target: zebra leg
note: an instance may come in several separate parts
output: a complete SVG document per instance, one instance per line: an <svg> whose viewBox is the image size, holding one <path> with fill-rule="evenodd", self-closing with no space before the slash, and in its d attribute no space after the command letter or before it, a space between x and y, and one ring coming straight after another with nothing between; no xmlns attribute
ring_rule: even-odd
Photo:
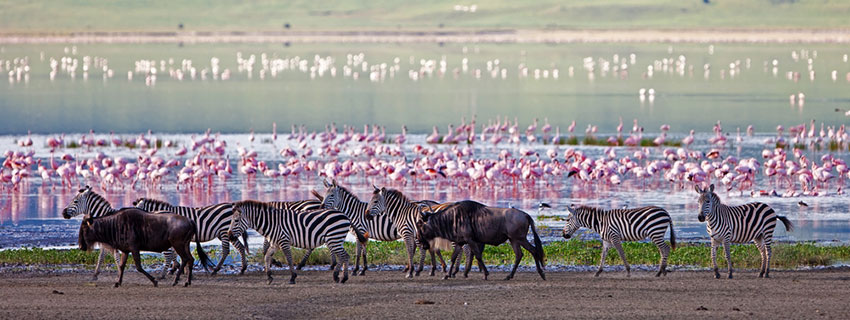
<svg viewBox="0 0 850 320"><path fill-rule="evenodd" d="M291 273L291 277L289 283L291 284L295 284L295 280L297 276L296 271L294 267L292 255L291 248L289 243L284 243L281 247L286 259L289 266L289 269Z"/></svg>
<svg viewBox="0 0 850 320"><path fill-rule="evenodd" d="M610 244L607 240L603 240L603 246L601 256L600 264L597 271L593 276L597 277L602 273L605 263L607 256L607 254L610 248Z"/></svg>
<svg viewBox="0 0 850 320"><path fill-rule="evenodd" d="M173 249L169 247L169 249L163 252L163 254L165 261L163 266L163 270L161 272L160 279L165 279L167 275L169 270L175 261L175 254Z"/></svg>
<svg viewBox="0 0 850 320"><path fill-rule="evenodd" d="M624 250L619 240L615 240L613 243L615 248L624 264L627 273L627 277L630 277L630 266L627 261L624 251Z"/></svg>
<svg viewBox="0 0 850 320"><path fill-rule="evenodd" d="M339 258L339 262L336 266L333 273L333 278L335 282L344 284L348 279L348 265L350 258L344 248L343 243L339 243L337 244L328 244L329 251L331 251L332 256ZM340 282L339 275L339 270L341 267L343 270L343 277Z"/></svg>
<svg viewBox="0 0 850 320"><path fill-rule="evenodd" d="M238 236L234 241L231 241L231 244L236 248L239 253L241 257L242 263L240 272L240 276L244 274L247 268L247 255L248 253L245 246L238 240Z"/></svg>
<svg viewBox="0 0 850 320"><path fill-rule="evenodd" d="M420 244L416 247L419 247L420 251L420 255L419 266L415 273L415 276L419 276L421 272L424 268L424 266L426 255L425 251L426 251L423 246L421 246L420 242L417 238L415 243ZM432 253L432 264L436 264L433 256L433 251Z"/></svg>
<svg viewBox="0 0 850 320"><path fill-rule="evenodd" d="M767 259L764 263L764 277L766 278L770 278L770 260L773 256L773 252L770 248L770 242L769 240L765 240L764 247L764 255Z"/></svg>
<svg viewBox="0 0 850 320"><path fill-rule="evenodd" d="M331 255L331 264L329 270L335 270L337 265L337 257L332 252Z"/></svg>
<svg viewBox="0 0 850 320"><path fill-rule="evenodd" d="M723 241L723 246L725 253L727 261L728 269L728 278L731 279L733 278L733 269L732 265L730 247L731 245L729 241Z"/></svg>
<svg viewBox="0 0 850 320"><path fill-rule="evenodd" d="M230 248L229 239L226 233L219 235L219 239L221 242L222 251L220 259L218 263L211 273L212 276L216 275L221 268L224 262L229 255Z"/></svg>
<svg viewBox="0 0 850 320"><path fill-rule="evenodd" d="M270 248L270 246L271 246L269 241L266 237L266 239L264 239L263 248L263 254L265 255ZM272 257L271 264L274 265L276 267L281 268L283 267L282 263L273 258Z"/></svg>
<svg viewBox="0 0 850 320"><path fill-rule="evenodd" d="M654 238L653 241L655 243L659 250L661 257L660 265L658 273L657 272L656 277L662 275L666 276L667 272L666 268L667 266L667 260L671 249L669 245L665 242L664 242L663 235L660 237Z"/></svg>
<svg viewBox="0 0 850 320"><path fill-rule="evenodd" d="M513 278L520 262L523 256L523 254L522 249L518 243L514 241L509 241L511 242L511 246L515 254L515 261L511 272L505 279L505 280L509 280Z"/></svg>
<svg viewBox="0 0 850 320"><path fill-rule="evenodd" d="M91 279L91 281L97 281L101 266L107 249L101 247L100 251L96 264L95 271L94 269L94 274ZM113 252L113 254L116 260L116 262L118 262L119 256L117 255Z"/></svg>
<svg viewBox="0 0 850 320"><path fill-rule="evenodd" d="M120 261L118 265L118 271L119 273L118 280L114 285L114 287L118 287L122 284L123 280L124 271L126 264L128 256L128 253L124 253L122 252L120 257Z"/></svg>
<svg viewBox="0 0 850 320"><path fill-rule="evenodd" d="M360 266L360 257L363 250L363 248L362 250L363 244L358 241L355 245L356 249L355 250L355 267L352 272L352 276L357 276ZM365 272L365 267L364 270Z"/></svg>
<svg viewBox="0 0 850 320"><path fill-rule="evenodd" d="M716 279L719 279L720 277L717 261L716 253L719 242L712 238L711 241L711 258Z"/></svg>
<svg viewBox="0 0 850 320"><path fill-rule="evenodd" d="M765 250L764 241L761 237L756 237L753 241L757 248L760 254L761 258L761 259L759 278L763 278L764 276L765 270L766 254Z"/></svg>
<svg viewBox="0 0 850 320"><path fill-rule="evenodd" d="M264 260L264 268L267 275L268 280L268 284L271 284L273 280L271 268L271 266L273 259L272 257L276 251L278 247L277 244L276 246L272 246L265 248L264 249L265 253Z"/></svg>
<svg viewBox="0 0 850 320"><path fill-rule="evenodd" d="M408 256L408 264L409 268L408 273L406 277L407 279L413 278L414 265L414 261L413 261L416 250L416 242L412 234L406 233L404 236L404 241L406 245Z"/></svg>
<svg viewBox="0 0 850 320"><path fill-rule="evenodd" d="M300 271L306 264L310 255L311 255L313 251L312 247L311 249L307 249L302 259L297 266L296 269Z"/></svg>
<svg viewBox="0 0 850 320"><path fill-rule="evenodd" d="M365 273L367 269L368 264L367 261L367 249L366 251L368 240L362 244L362 250L363 264L363 268L360 272L361 277L362 276L366 274Z"/></svg>

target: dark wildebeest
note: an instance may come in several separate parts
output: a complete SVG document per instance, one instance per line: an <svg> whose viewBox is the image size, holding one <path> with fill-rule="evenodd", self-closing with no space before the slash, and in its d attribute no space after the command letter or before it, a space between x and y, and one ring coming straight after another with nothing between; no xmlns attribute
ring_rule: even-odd
<svg viewBox="0 0 850 320"><path fill-rule="evenodd" d="M467 200L458 202L441 210L435 211L426 208L422 213L422 220L417 223L417 230L423 245L428 246L436 241L451 241L456 244L455 249L464 244L468 244L482 271L486 280L489 274L483 261L482 252L485 244L494 245L499 245L509 240L515 254L515 261L511 272L504 280L512 279L523 256L521 247L530 252L534 258L537 270L541 278L545 280L544 270L545 266L543 248L532 218L526 213L514 208L504 208L490 207L474 201ZM531 227L535 243L533 247L527 240L528 228ZM449 270L454 269L455 260ZM466 269L465 276L470 271ZM446 274L445 279L450 275Z"/></svg>
<svg viewBox="0 0 850 320"><path fill-rule="evenodd" d="M111 215L97 218L85 216L80 227L78 242L81 250L88 251L96 243L102 243L121 251L118 280L115 284L115 288L121 285L128 254L132 253L137 270L146 276L156 287L158 282L142 268L141 263L140 251L163 252L172 247L181 258L182 264L175 277L173 285L177 284L181 275L184 271L189 274L185 286L191 285L192 269L194 261L190 251L190 245L196 229L194 222L185 217L168 213L151 214L135 208L124 208ZM202 264L206 267L213 266L211 262L198 241L197 251Z"/></svg>

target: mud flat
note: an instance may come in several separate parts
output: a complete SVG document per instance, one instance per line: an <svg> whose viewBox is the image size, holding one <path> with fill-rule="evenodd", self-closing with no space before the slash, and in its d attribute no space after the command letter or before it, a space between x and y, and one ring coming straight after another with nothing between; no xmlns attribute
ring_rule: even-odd
<svg viewBox="0 0 850 320"><path fill-rule="evenodd" d="M679 271L670 273L666 278L655 278L651 272L637 271L629 279L621 272L609 272L596 279L586 272L550 272L543 282L534 272L520 272L514 280L502 282L505 272L493 272L489 281L483 281L480 274L474 273L467 279L442 280L438 277L423 276L406 280L399 271L371 271L364 277L353 277L344 285L334 284L328 271L300 272L297 285L287 285L288 273L278 271L274 284L266 285L265 276L257 271L244 276L227 275L212 277L200 272L190 288L163 286L155 288L137 272L127 272L123 288L112 288L115 272L104 273L97 282L89 282L90 272L25 272L3 273L0 282L0 318L225 318L427 318L655 318L778 318L809 319L846 318L850 313L850 305L846 302L850 292L850 269L839 268L817 271L774 271L771 279L758 279L756 273L744 271L735 274L735 279L715 279L708 271Z"/></svg>

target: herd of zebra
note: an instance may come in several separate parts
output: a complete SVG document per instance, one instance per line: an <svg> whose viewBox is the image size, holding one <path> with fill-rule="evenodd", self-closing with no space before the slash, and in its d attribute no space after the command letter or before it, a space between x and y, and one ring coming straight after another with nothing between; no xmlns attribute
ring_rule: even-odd
<svg viewBox="0 0 850 320"><path fill-rule="evenodd" d="M445 277L454 276L458 269L456 264L462 251L466 259L465 277L475 257L486 278L487 271L480 255L485 244L498 245L509 240L516 254L514 268L508 279L514 275L524 248L534 256L540 276L545 280L543 250L531 217L524 212L514 209L486 207L473 201L442 203L428 200L416 201L410 200L397 190L375 187L370 201L362 201L344 186L324 180L325 193L312 192L317 199L295 201L263 202L250 200L199 207L175 206L161 200L140 198L133 202L134 208L153 213L170 213L185 217L194 222L197 228L193 239L199 243L219 239L222 246L221 257L211 272L217 274L230 251L231 243L241 255L241 275L247 270L248 229L253 229L265 238L263 247L265 271L270 284L273 280L270 266L278 263L271 257L278 249L284 252L291 274L290 283L295 283L296 271L301 269L314 249L325 244L331 252L334 281L345 283L348 278L349 255L343 247L347 234L352 231L357 240L353 275L363 275L368 267L366 249L369 239L384 241L403 240L407 251L407 278L414 277L414 258L417 247L421 247L417 277L423 269L426 250L431 254L431 276L436 271L435 255L440 258L444 273L447 267L438 250L453 248L452 263ZM568 239L580 228L591 229L601 236L603 249L597 276L602 272L607 253L611 247L616 248L629 276L630 270L621 242L649 239L659 248L661 259L657 276L666 275L667 257L676 244L671 216L662 208L653 206L631 209L607 210L584 206L569 206L563 236ZM750 203L739 206L725 206L714 191L714 184L703 190L698 184L695 189L699 196L699 221L705 221L711 243L711 256L716 279L720 277L716 259L716 249L723 245L728 265L728 277L733 278L729 244L752 242L758 247L762 261L759 277L769 277L772 239L777 219L790 231L794 227L787 218L776 214L771 207L763 203ZM69 219L77 215L85 215L85 221L109 216L123 209L116 209L103 197L88 187L82 188L63 212L63 217ZM164 252L166 263L159 278L164 278L170 266L173 273L179 266L173 248ZM106 252L114 250L103 243L93 277L96 281ZM295 267L290 247L307 248L305 256ZM533 232L535 244L529 243L526 238L529 227ZM670 245L663 239L670 228ZM459 212L468 207L475 208L473 212ZM338 279L339 271L343 271L343 279ZM444 214L445 219L434 219Z"/></svg>

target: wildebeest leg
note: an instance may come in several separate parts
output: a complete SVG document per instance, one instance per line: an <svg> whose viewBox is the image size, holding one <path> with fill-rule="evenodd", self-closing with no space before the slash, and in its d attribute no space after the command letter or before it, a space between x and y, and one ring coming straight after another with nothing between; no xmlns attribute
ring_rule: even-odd
<svg viewBox="0 0 850 320"><path fill-rule="evenodd" d="M153 284L155 287L159 284L155 278L145 271L141 264L141 260L140 253L139 251L134 251L130 252L132 253L134 261L137 271L138 271L147 277Z"/></svg>
<svg viewBox="0 0 850 320"><path fill-rule="evenodd" d="M314 249L307 249L307 250L304 254L303 258L302 259L297 266L296 269L300 271L306 264L310 255L312 254L313 250Z"/></svg>
<svg viewBox="0 0 850 320"><path fill-rule="evenodd" d="M630 266L627 261L623 248L620 241L618 239L613 241L614 246L624 264L627 273L627 277L630 277Z"/></svg>
<svg viewBox="0 0 850 320"><path fill-rule="evenodd" d="M118 280L119 281L114 284L114 287L118 287L122 284L123 280L124 271L126 263L128 257L128 253L122 252L121 251L120 263L119 261L118 269L119 273Z"/></svg>
<svg viewBox="0 0 850 320"><path fill-rule="evenodd" d="M505 280L509 280L513 278L520 262L523 256L522 249L518 242L516 241L511 240L510 243L513 250L515 254L515 261L511 272L505 279Z"/></svg>
<svg viewBox="0 0 850 320"><path fill-rule="evenodd" d="M273 259L272 257L276 251L278 246L272 246L268 247L265 253L264 260L264 268L267 275L268 280L268 284L271 284L273 280L271 268L271 266Z"/></svg>
<svg viewBox="0 0 850 320"><path fill-rule="evenodd" d="M598 269L594 276L597 277L600 275L603 270L608 252L610 248L610 242L606 240L603 239L603 246L601 256L600 264Z"/></svg>
<svg viewBox="0 0 850 320"><path fill-rule="evenodd" d="M723 246L725 253L727 261L728 269L728 278L731 279L733 278L733 269L732 265L730 248L731 246L729 241L725 240L724 242L723 240Z"/></svg>
<svg viewBox="0 0 850 320"><path fill-rule="evenodd" d="M220 259L218 263L211 273L211 275L215 276L222 266L224 262L229 255L230 249L229 238L226 233L219 234L219 239L221 242L222 250Z"/></svg>
<svg viewBox="0 0 850 320"><path fill-rule="evenodd" d="M291 284L295 284L295 280L297 276L293 261L291 249L290 245L287 241L281 245L281 248L287 260L288 266L289 264L289 269L291 273L291 277L289 283Z"/></svg>
<svg viewBox="0 0 850 320"><path fill-rule="evenodd" d="M537 271L541 278L545 280L545 275L543 269L543 261L538 261L538 257L534 254L535 247L532 246L528 241L524 239L517 240L521 246L531 253L535 260L535 263Z"/></svg>
<svg viewBox="0 0 850 320"><path fill-rule="evenodd" d="M715 278L718 279L720 278L719 270L718 268L716 254L717 248L720 244L720 242L715 240L712 236L711 241L711 254L710 254L713 265L713 269L715 274Z"/></svg>
<svg viewBox="0 0 850 320"><path fill-rule="evenodd" d="M470 242L469 244L473 254L478 262L480 268L484 273L484 280L487 280L489 273L483 260L482 254L483 244L479 244L474 242ZM468 273L468 270L464 272Z"/></svg>
<svg viewBox="0 0 850 320"><path fill-rule="evenodd" d="M182 245L175 246L174 249L181 258L181 263L177 274L172 285L177 285L179 278L182 273L186 273L188 278L186 284L185 282L184 287L190 285L193 277L192 268L194 264L194 259L190 251L188 240Z"/></svg>
<svg viewBox="0 0 850 320"><path fill-rule="evenodd" d="M412 278L414 269L414 257L416 249L416 242L413 236L410 232L406 232L403 236L405 244L407 249L408 257L408 263L409 269L406 278Z"/></svg>

